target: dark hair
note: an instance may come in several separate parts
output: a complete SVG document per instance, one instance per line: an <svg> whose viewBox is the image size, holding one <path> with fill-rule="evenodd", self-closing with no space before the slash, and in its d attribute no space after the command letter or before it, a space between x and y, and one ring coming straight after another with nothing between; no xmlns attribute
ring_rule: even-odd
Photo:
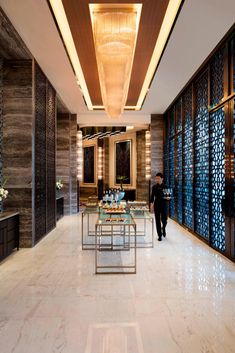
<svg viewBox="0 0 235 353"><path fill-rule="evenodd" d="M162 178L163 180L163 174L159 172L159 173L156 174L156 177L158 177L158 176Z"/></svg>

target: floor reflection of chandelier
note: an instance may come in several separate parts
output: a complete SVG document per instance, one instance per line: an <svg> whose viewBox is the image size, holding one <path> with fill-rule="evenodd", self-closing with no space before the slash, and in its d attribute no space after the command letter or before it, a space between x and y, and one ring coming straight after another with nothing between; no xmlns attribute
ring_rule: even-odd
<svg viewBox="0 0 235 353"><path fill-rule="evenodd" d="M105 109L108 115L114 118L118 117L122 114L127 98L135 49L137 35L140 10L130 5L130 8L107 8L91 6L90 8L94 40L98 70L102 98Z"/></svg>

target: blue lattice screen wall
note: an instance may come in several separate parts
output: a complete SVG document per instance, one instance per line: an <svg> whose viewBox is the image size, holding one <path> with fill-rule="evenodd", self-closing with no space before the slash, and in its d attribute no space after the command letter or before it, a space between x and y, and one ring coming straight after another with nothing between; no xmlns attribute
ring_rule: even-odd
<svg viewBox="0 0 235 353"><path fill-rule="evenodd" d="M219 103L224 96L224 48L221 48L213 57L211 61L210 68L210 104L212 107Z"/></svg>
<svg viewBox="0 0 235 353"><path fill-rule="evenodd" d="M164 158L165 168L165 178L167 186L174 190L174 198L170 203L170 216L186 226L208 241L216 249L225 252L225 217L222 211L222 204L225 198L225 116L223 100L225 91L224 80L225 46L223 45L213 56L205 70L187 88L167 114L167 120L165 140ZM234 67L231 72L235 73L235 44L231 53L231 62ZM231 81L232 91L235 83ZM234 207L235 209L235 195L233 195ZM234 130L235 128L235 112L234 114ZM213 108L220 104L219 108Z"/></svg>
<svg viewBox="0 0 235 353"><path fill-rule="evenodd" d="M210 224L211 244L216 248L222 251L225 251L225 218L222 212L222 201L225 197L225 119L224 108L214 111L210 116L210 195L211 205Z"/></svg>
<svg viewBox="0 0 235 353"><path fill-rule="evenodd" d="M195 196L195 207L194 211L195 221L195 232L205 238L209 238L209 124L208 101L208 72L206 71L198 80L195 85L195 114L194 137L194 168L195 186L194 190Z"/></svg>
<svg viewBox="0 0 235 353"><path fill-rule="evenodd" d="M184 125L183 132L183 161L182 165L183 171L182 169L183 183L183 193L182 197L184 216L184 225L193 230L193 127L192 104L192 86L190 86L183 96Z"/></svg>

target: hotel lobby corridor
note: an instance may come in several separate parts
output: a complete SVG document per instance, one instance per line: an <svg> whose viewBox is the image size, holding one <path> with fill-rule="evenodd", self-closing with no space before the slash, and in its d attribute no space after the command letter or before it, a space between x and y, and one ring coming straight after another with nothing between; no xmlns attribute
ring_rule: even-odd
<svg viewBox="0 0 235 353"><path fill-rule="evenodd" d="M15 252L1 264L0 279L0 340L2 353L149 353L234 353L235 327L235 278L234 263L210 248L173 221L169 219L167 237L160 243L154 233L154 248L144 249L137 249L137 275L94 275L94 250L85 251L81 249L81 214L63 217L53 231L32 249L23 249L19 252Z"/></svg>

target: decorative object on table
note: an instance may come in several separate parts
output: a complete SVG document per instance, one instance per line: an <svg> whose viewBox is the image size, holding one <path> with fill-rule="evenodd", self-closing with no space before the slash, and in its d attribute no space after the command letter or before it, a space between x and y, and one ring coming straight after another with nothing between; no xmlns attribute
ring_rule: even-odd
<svg viewBox="0 0 235 353"><path fill-rule="evenodd" d="M121 190L123 190L123 182L128 179L127 176L122 175L118 175L117 178L117 179L119 182Z"/></svg>
<svg viewBox="0 0 235 353"><path fill-rule="evenodd" d="M7 190L4 188L7 181L7 179L3 179L3 181L1 185L0 186L0 212L4 211L3 210L3 200L7 198L8 194L8 190Z"/></svg>
<svg viewBox="0 0 235 353"><path fill-rule="evenodd" d="M61 190L63 187L64 186L61 180L58 180L56 183L56 190Z"/></svg>

